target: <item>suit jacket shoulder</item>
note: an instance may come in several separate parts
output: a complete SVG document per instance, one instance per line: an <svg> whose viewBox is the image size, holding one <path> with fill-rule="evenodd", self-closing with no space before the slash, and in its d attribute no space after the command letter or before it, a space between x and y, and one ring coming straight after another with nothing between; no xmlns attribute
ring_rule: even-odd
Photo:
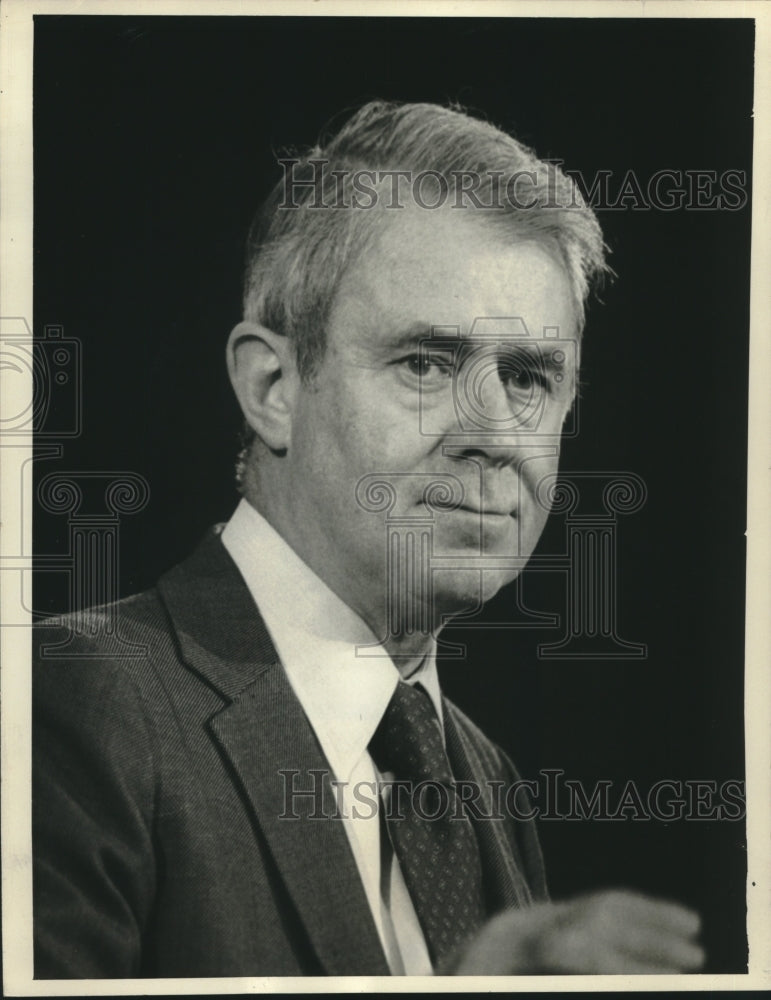
<svg viewBox="0 0 771 1000"><path fill-rule="evenodd" d="M304 815L314 803L302 796L294 818L287 809L288 775L328 771L328 766L287 680L252 598L216 533L210 533L190 559L167 574L154 589L113 605L73 615L36 629L33 675L33 864L35 968L36 978L114 978L140 976L224 976L389 973L346 835L338 821L308 823ZM319 784L318 797L334 813L329 782Z"/></svg>

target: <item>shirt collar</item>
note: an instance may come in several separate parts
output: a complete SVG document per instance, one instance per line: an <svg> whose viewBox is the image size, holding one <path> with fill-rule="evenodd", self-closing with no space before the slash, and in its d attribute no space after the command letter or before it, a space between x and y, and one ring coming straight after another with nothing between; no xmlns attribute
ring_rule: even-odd
<svg viewBox="0 0 771 1000"><path fill-rule="evenodd" d="M399 670L365 622L320 579L258 511L243 498L221 536L261 613L292 686L338 780L347 780L366 750L400 679ZM443 715L436 663L436 645L433 641L430 652L407 680L411 685L419 681L429 694L441 724Z"/></svg>

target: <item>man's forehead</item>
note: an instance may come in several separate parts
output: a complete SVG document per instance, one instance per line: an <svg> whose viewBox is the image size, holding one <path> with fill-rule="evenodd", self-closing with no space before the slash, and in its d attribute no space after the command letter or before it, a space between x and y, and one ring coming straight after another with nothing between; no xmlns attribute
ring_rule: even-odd
<svg viewBox="0 0 771 1000"><path fill-rule="evenodd" d="M436 213L411 207L386 218L343 275L333 303L332 318L355 324L364 335L368 330L379 339L399 339L409 343L431 335L440 328L444 337L453 327L461 338L545 339L558 327L559 336L577 338L578 322L567 272L557 252L545 241L490 222L472 221L461 212L453 217L448 209Z"/></svg>

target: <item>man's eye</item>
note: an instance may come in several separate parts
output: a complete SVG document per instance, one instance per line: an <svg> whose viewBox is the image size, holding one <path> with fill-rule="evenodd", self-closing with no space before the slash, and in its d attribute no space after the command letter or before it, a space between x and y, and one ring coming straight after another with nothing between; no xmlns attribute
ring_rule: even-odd
<svg viewBox="0 0 771 1000"><path fill-rule="evenodd" d="M521 391L531 392L536 389L549 389L549 383L546 374L537 363L525 363L515 361L500 364L499 373L502 382L512 388Z"/></svg>
<svg viewBox="0 0 771 1000"><path fill-rule="evenodd" d="M420 379L435 378L448 378L452 376L454 369L454 359L447 355L434 355L421 353L408 356L402 360L409 372Z"/></svg>

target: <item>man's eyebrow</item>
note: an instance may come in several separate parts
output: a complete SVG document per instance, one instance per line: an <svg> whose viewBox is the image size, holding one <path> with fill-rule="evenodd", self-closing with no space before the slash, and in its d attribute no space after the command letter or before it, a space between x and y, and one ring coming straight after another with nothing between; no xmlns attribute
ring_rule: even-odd
<svg viewBox="0 0 771 1000"><path fill-rule="evenodd" d="M516 358L525 355L535 363L550 371L559 371L563 369L567 355L565 344L524 339L519 341L515 340L509 341L502 345L501 353L506 357Z"/></svg>
<svg viewBox="0 0 771 1000"><path fill-rule="evenodd" d="M425 321L418 321L404 328L397 331L386 339L389 348L403 349L416 348L423 346L427 348L433 343L441 342L443 346L461 345L475 345L482 346L490 341L485 338L471 337L458 326L449 324L435 324Z"/></svg>
<svg viewBox="0 0 771 1000"><path fill-rule="evenodd" d="M406 350L413 348L417 349L422 342L437 339L434 332L437 328L433 324L422 322L416 322L406 328L402 329L387 337L387 345L389 349Z"/></svg>

